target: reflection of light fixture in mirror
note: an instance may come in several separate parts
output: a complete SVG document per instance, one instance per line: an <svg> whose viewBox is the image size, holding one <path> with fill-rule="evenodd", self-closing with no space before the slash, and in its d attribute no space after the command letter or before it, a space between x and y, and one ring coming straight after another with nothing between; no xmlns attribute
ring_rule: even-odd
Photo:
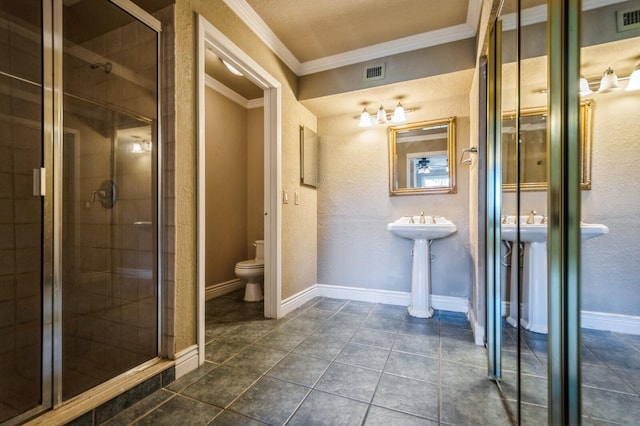
<svg viewBox="0 0 640 426"><path fill-rule="evenodd" d="M379 109L376 116L376 121L378 124L382 124L387 122L387 115L382 105L380 105Z"/></svg>
<svg viewBox="0 0 640 426"><path fill-rule="evenodd" d="M221 59L222 62L231 73L238 76L243 76L243 73L239 71L239 70L229 63L223 59Z"/></svg>
<svg viewBox="0 0 640 426"><path fill-rule="evenodd" d="M629 81L627 86L625 90L628 91L640 90L640 63L638 63L633 69L633 71L629 78Z"/></svg>
<svg viewBox="0 0 640 426"><path fill-rule="evenodd" d="M401 103L399 101L398 104L395 109L393 115L392 119L391 121L395 123L401 123L406 121L406 117L404 109Z"/></svg>
<svg viewBox="0 0 640 426"><path fill-rule="evenodd" d="M152 150L152 146L151 141L145 139L140 142L139 141L133 142L131 152L134 153L138 153L149 152Z"/></svg>
<svg viewBox="0 0 640 426"><path fill-rule="evenodd" d="M424 158L418 161L416 171L419 174L430 174L431 170L429 165L430 161L428 159Z"/></svg>
<svg viewBox="0 0 640 426"><path fill-rule="evenodd" d="M368 127L372 125L371 117L365 107L362 112L360 116L360 120L359 125L361 127Z"/></svg>
<svg viewBox="0 0 640 426"><path fill-rule="evenodd" d="M615 72L609 67L604 73L601 80L599 90L598 88L598 93L602 93L614 90L620 89L618 82L618 78Z"/></svg>
<svg viewBox="0 0 640 426"><path fill-rule="evenodd" d="M590 94L594 92L590 89L589 83L585 77L581 76L579 84L580 96L585 96Z"/></svg>

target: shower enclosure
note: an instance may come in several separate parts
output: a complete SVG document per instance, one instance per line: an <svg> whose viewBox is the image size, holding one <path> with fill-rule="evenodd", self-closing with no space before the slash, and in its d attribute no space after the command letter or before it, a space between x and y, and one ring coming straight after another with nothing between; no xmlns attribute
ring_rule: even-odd
<svg viewBox="0 0 640 426"><path fill-rule="evenodd" d="M0 422L16 423L61 404L79 394L151 360L159 355L158 196L158 81L159 23L127 0L26 0L0 3L0 205Z"/></svg>

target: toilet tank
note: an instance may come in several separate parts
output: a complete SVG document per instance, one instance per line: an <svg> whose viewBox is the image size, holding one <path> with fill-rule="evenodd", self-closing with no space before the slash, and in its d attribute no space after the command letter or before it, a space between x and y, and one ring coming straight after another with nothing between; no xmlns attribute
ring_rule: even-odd
<svg viewBox="0 0 640 426"><path fill-rule="evenodd" d="M264 240L256 240L255 242L256 250L256 254L255 258L258 259L263 259L264 257Z"/></svg>

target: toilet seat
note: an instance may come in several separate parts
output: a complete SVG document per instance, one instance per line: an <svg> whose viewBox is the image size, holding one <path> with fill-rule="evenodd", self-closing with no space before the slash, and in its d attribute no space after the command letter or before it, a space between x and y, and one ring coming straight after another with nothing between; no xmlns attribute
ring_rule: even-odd
<svg viewBox="0 0 640 426"><path fill-rule="evenodd" d="M239 269L253 269L264 268L264 260L262 259L253 259L249 260L241 261L236 264L236 268Z"/></svg>

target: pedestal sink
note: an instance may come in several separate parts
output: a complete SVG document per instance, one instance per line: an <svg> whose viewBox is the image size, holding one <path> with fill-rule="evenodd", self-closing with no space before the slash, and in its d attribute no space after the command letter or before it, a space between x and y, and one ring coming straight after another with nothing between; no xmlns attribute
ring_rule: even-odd
<svg viewBox="0 0 640 426"><path fill-rule="evenodd" d="M521 326L528 330L539 333L547 333L547 224L543 223L543 215L533 215L526 216L520 216L520 241L523 245L524 251L523 258L522 293L522 316L520 320ZM518 323L518 304L516 288L518 281L518 270L511 268L511 289L510 312L506 322L515 327ZM510 245L517 240L517 231L516 216L506 216L501 226L501 239ZM590 224L581 222L581 237L582 241L603 235L609 232L609 228L601 224ZM513 248L515 254L519 251Z"/></svg>
<svg viewBox="0 0 640 426"><path fill-rule="evenodd" d="M430 244L432 240L446 237L456 231L456 225L442 216L421 216L405 216L387 225L387 229L399 237L414 240L411 286L411 304L408 309L409 314L415 317L424 318L431 318L434 312L431 306L430 281Z"/></svg>

